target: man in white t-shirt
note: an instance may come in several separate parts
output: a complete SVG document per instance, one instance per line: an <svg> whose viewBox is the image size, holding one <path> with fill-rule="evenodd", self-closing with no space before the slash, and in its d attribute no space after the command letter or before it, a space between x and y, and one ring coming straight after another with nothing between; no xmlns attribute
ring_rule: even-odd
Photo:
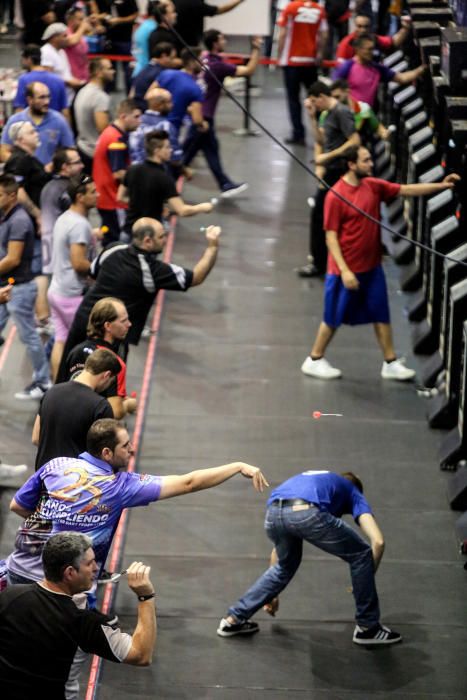
<svg viewBox="0 0 467 700"><path fill-rule="evenodd" d="M68 41L67 27L64 23L56 22L48 26L42 36L42 40L46 42L41 49L41 65L48 68L63 79L67 87L68 106L70 105L75 94L75 90L83 85L85 81L77 79L72 76L71 69L67 55L64 49L67 45Z"/></svg>
<svg viewBox="0 0 467 700"><path fill-rule="evenodd" d="M70 183L68 190L72 202L69 209L58 217L53 229L52 275L48 296L52 319L55 330L55 340L51 356L51 371L54 379L59 366L65 342L77 309L81 303L87 277L91 264L89 258L92 236L92 230L88 218L90 210L96 206L96 188L91 178L87 176L80 176Z"/></svg>

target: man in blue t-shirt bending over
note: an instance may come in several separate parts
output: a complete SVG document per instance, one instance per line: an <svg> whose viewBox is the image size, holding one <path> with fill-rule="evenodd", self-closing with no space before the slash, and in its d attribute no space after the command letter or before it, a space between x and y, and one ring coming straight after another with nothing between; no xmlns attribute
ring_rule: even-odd
<svg viewBox="0 0 467 700"><path fill-rule="evenodd" d="M240 634L253 634L259 630L258 624L248 620L262 605L268 613L274 616L279 606L278 595L289 583L298 569L302 557L303 541L307 541L349 563L356 606L356 625L353 637L354 643L362 645L386 645L401 641L401 635L381 625L378 598L375 585L375 574L384 552L384 538L364 497L362 484L359 478L349 471L340 475L325 471L306 471L287 480L274 489L268 501L265 523L266 533L274 544L270 567L228 611L228 615L222 619L217 630L219 636L228 637ZM351 514L369 540L369 544L340 518L345 514Z"/></svg>

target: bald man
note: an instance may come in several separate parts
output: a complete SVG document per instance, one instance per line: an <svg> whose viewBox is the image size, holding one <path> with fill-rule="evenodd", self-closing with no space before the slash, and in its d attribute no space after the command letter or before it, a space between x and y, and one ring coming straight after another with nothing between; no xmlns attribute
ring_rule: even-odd
<svg viewBox="0 0 467 700"><path fill-rule="evenodd" d="M135 221L132 230L132 240L130 244L116 243L109 245L93 262L90 273L96 281L85 295L76 315L66 343L63 357L67 357L72 348L85 339L88 317L95 303L105 297L116 297L125 304L131 324L127 338L130 344L137 345L150 310L159 290L186 291L191 287L202 284L216 263L221 228L216 226L209 226L206 231L207 245L202 255L191 271L174 264L161 262L158 257L165 247L167 235L161 223L154 219L146 217Z"/></svg>
<svg viewBox="0 0 467 700"><path fill-rule="evenodd" d="M144 140L146 134L151 131L158 130L164 130L168 135L172 150L171 157L169 162L174 176L178 174L175 170L181 163L182 151L179 144L175 127L166 117L172 109L173 105L171 93L168 90L152 85L144 95L147 108L142 115L140 125L137 130L130 135L129 145L132 164L144 162L146 155Z"/></svg>

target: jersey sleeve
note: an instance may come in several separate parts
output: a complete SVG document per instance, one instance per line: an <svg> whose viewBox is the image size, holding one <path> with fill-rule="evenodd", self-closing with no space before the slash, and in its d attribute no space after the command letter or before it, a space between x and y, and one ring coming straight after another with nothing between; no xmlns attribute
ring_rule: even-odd
<svg viewBox="0 0 467 700"><path fill-rule="evenodd" d="M145 474L129 473L122 473L120 478L124 479L124 484L121 492L123 507L131 507L144 506L159 499L162 485L162 477Z"/></svg>
<svg viewBox="0 0 467 700"><path fill-rule="evenodd" d="M348 107L347 109L344 105L338 109L339 124L342 132L347 139L356 131L355 122L355 118L353 113Z"/></svg>
<svg viewBox="0 0 467 700"><path fill-rule="evenodd" d="M121 631L118 626L118 620L115 616L113 619L98 612L93 610L82 610L79 619L80 621L78 639L79 647L84 651L88 653L95 654L107 660L115 662L122 662L127 657L132 645L132 640L131 636Z"/></svg>
<svg viewBox="0 0 467 700"><path fill-rule="evenodd" d="M115 172L126 169L128 162L128 147L124 142L118 141L114 141L109 144L107 150L107 156L111 170Z"/></svg>
<svg viewBox="0 0 467 700"><path fill-rule="evenodd" d="M352 516L356 522L360 516L365 513L372 514L372 510L365 498L356 487L353 487L351 495L351 510Z"/></svg>
<svg viewBox="0 0 467 700"><path fill-rule="evenodd" d="M153 262L151 270L156 288L162 289L166 289L174 291L185 291L191 286L193 279L193 271L184 268L172 263L168 264L157 260Z"/></svg>
<svg viewBox="0 0 467 700"><path fill-rule="evenodd" d="M20 107L24 109L28 106L26 98L26 85L25 76L20 76L17 87L17 92L13 102L13 106L15 109Z"/></svg>
<svg viewBox="0 0 467 700"><path fill-rule="evenodd" d="M386 51L392 48L393 44L393 40L392 37L388 36L377 35L376 39L378 45L381 50Z"/></svg>
<svg viewBox="0 0 467 700"><path fill-rule="evenodd" d="M351 40L349 36L343 38L337 47L336 54L336 60L346 60L352 58L353 51L350 45Z"/></svg>
<svg viewBox="0 0 467 700"><path fill-rule="evenodd" d="M34 511L39 501L43 485L42 482L42 469L37 470L15 494L14 499L22 508L30 511Z"/></svg>
<svg viewBox="0 0 467 700"><path fill-rule="evenodd" d="M203 12L203 16L207 17L211 17L217 15L218 11L218 7L216 6L205 4L203 2L203 6L202 8Z"/></svg>
<svg viewBox="0 0 467 700"><path fill-rule="evenodd" d="M371 178L371 184L377 191L380 198L382 202L388 202L395 198L399 196L401 185L399 184L376 178Z"/></svg>
<svg viewBox="0 0 467 700"><path fill-rule="evenodd" d="M283 10L280 15L278 20L277 21L277 25L281 27L286 27L288 22L288 19L291 14L290 9L291 9L289 5L287 5Z"/></svg>
<svg viewBox="0 0 467 700"><path fill-rule="evenodd" d="M393 80L394 76L396 75L395 71L380 63L377 63L372 65L376 65L380 73L381 79L383 82L387 83Z"/></svg>
<svg viewBox="0 0 467 700"><path fill-rule="evenodd" d="M324 208L324 231L339 231L341 227L342 215L341 206L341 202L330 190L325 197Z"/></svg>

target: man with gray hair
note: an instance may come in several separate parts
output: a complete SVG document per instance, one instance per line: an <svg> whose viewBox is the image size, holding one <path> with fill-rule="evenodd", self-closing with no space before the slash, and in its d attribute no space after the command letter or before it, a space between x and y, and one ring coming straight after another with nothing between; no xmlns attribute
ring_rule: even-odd
<svg viewBox="0 0 467 700"><path fill-rule="evenodd" d="M148 666L151 662L156 640L155 592L150 577L150 568L139 562L133 562L127 570L127 585L138 597L137 624L132 636L119 630L117 617L104 615L95 610L79 609L73 600L74 596L90 589L96 576L97 568L92 541L87 535L70 532L64 532L51 536L43 550L44 579L36 583L10 586L0 597L0 673L3 696L9 700L23 700L36 694L39 687L42 698L65 698L65 685L77 648L111 661L139 666Z"/></svg>
<svg viewBox="0 0 467 700"><path fill-rule="evenodd" d="M39 82L34 82L27 85L26 90L27 108L12 115L8 120L2 132L0 157L3 162L7 160L11 151L12 141L10 134L10 128L15 122L26 121L31 122L38 132L39 138L39 143L34 155L44 166L50 163L57 148L74 146L74 139L73 134L64 116L59 112L49 108L50 98L50 90L46 84Z"/></svg>
<svg viewBox="0 0 467 700"><path fill-rule="evenodd" d="M88 317L95 303L105 297L116 297L125 304L131 324L127 338L129 344L138 345L148 314L159 290L186 291L190 288L202 284L214 266L217 257L221 228L217 226L209 226L206 231L207 246L192 271L174 264L161 262L158 257L165 247L167 235L162 224L153 218L145 217L134 222L132 230L132 240L131 244L115 243L109 246L93 261L90 273L97 281L87 292L75 316L64 350L63 358L78 344L85 340ZM59 376L63 372L60 367Z"/></svg>

